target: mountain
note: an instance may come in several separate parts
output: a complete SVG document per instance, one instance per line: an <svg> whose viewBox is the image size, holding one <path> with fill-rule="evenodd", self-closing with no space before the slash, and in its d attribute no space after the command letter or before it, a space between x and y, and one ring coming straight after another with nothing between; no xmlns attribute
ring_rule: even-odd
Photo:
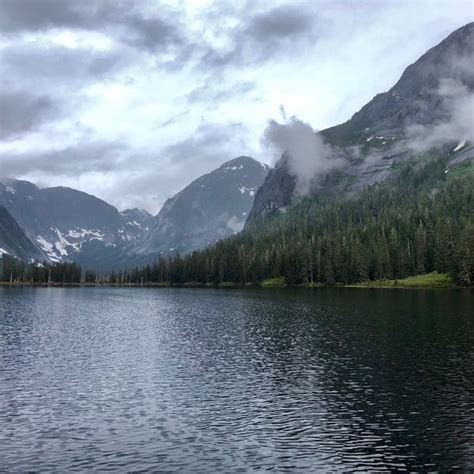
<svg viewBox="0 0 474 474"><path fill-rule="evenodd" d="M0 181L0 205L4 206L22 229L36 250L28 252L28 257L55 262L70 260L76 261L86 266L97 265L109 254L113 254L116 248L132 241L146 230L152 216L145 211L134 209L119 213L117 209L100 199L80 191L64 187L40 188L29 182L10 179Z"/></svg>
<svg viewBox="0 0 474 474"><path fill-rule="evenodd" d="M430 143L444 152L455 152L459 155L452 158L457 162L472 158L474 151L461 130L462 125L469 127L467 121L471 120L471 131L474 126L472 122L472 105L469 120L469 110L464 117L456 120L454 106L462 101L467 108L474 89L474 23L469 23L451 34L439 44L428 51L405 70L397 83L388 91L377 95L348 121L320 132L321 137L334 157L344 162L333 175L320 178L319 186L326 184L326 190L338 195L354 192L386 179L399 164L416 156L419 149L429 150ZM249 220L286 208L294 200L296 180L289 171L288 158L284 156L271 172L256 196ZM460 128L459 135L455 137L456 127Z"/></svg>
<svg viewBox="0 0 474 474"><path fill-rule="evenodd" d="M215 170L198 178L173 197L167 200L163 207L151 223L149 231L131 246L129 253L141 256L154 256L163 254L186 253L206 246L240 231L243 227L254 200L255 193L262 184L268 172L268 167L249 157L241 156L225 163Z"/></svg>
<svg viewBox="0 0 474 474"><path fill-rule="evenodd" d="M35 259L36 260L40 260L43 256L40 250L28 238L22 229L4 206L0 206L0 259L2 254L7 254L25 260Z"/></svg>
<svg viewBox="0 0 474 474"><path fill-rule="evenodd" d="M121 212L120 213L122 220L122 225L119 232L124 240L128 242L133 241L142 236L144 232L148 231L153 221L153 215L143 209L135 208L131 209L127 209Z"/></svg>
<svg viewBox="0 0 474 474"><path fill-rule="evenodd" d="M23 244L24 250L14 250L10 243L3 249L18 257L52 262L75 261L87 268L106 269L134 265L140 262L150 261L161 254L185 253L205 246L241 230L253 203L255 192L264 180L269 168L248 157L239 157L224 164L214 171L199 178L166 202L161 211L154 217L145 210L134 208L119 212L115 207L92 195L66 187L40 188L30 182L11 179L0 180L0 204L16 222L15 233L23 232L30 245ZM6 225L5 241L12 242Z"/></svg>

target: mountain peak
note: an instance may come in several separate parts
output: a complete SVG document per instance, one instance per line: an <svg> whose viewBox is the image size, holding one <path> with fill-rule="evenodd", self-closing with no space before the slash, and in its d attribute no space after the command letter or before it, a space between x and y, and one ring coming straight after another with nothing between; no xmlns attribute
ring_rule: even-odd
<svg viewBox="0 0 474 474"><path fill-rule="evenodd" d="M252 206L256 192L263 182L266 176L268 167L248 156L240 156L222 164L219 168L196 179L173 197L168 200L155 218L150 230L143 240L136 245L131 251L150 258L157 255L177 252L186 253L206 246L230 235L242 229Z"/></svg>
<svg viewBox="0 0 474 474"><path fill-rule="evenodd" d="M230 169L235 167L237 169L242 169L246 167L261 167L266 169L266 165L263 164L253 158L246 156L240 156L226 162L221 165L218 169Z"/></svg>
<svg viewBox="0 0 474 474"><path fill-rule="evenodd" d="M144 209L135 207L136 208L129 208L122 211L119 213L125 216L138 216L142 218L151 218L153 217L151 213Z"/></svg>

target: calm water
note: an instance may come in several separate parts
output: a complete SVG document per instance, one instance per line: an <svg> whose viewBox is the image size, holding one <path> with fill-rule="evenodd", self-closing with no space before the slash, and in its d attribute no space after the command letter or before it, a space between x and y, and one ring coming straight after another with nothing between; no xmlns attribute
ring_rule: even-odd
<svg viewBox="0 0 474 474"><path fill-rule="evenodd" d="M232 472L258 469L293 470L389 470L402 469L433 470L474 469L474 322L472 291L446 291L333 289L307 290L91 289L0 289L0 470L23 471L30 470L66 472L77 470Z"/></svg>

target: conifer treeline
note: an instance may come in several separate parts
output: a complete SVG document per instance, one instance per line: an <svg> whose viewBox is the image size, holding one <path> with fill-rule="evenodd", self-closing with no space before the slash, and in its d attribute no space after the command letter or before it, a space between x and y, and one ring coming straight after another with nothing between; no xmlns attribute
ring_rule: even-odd
<svg viewBox="0 0 474 474"><path fill-rule="evenodd" d="M74 284L84 282L95 283L97 278L95 272L91 271L82 272L81 266L74 262L70 262L47 264L45 261L43 264L33 263L28 263L4 254L0 260L0 276L2 282L41 284L54 283L61 284Z"/></svg>
<svg viewBox="0 0 474 474"><path fill-rule="evenodd" d="M253 223L242 233L222 241L207 249L182 257L163 258L153 264L112 275L111 280L120 283L212 283L233 282L238 284L258 283L267 278L283 276L289 285L317 283L328 284L348 284L365 280L398 279L434 271L451 274L457 284L469 286L474 284L474 182L471 161L445 173L446 159L434 159L415 165L404 165L387 182L367 188L355 198L333 201L327 196L314 196L303 200L284 214Z"/></svg>

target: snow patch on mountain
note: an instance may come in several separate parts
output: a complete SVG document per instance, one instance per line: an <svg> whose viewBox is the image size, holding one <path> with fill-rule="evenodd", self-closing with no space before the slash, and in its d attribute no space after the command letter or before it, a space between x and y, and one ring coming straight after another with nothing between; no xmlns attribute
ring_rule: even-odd
<svg viewBox="0 0 474 474"><path fill-rule="evenodd" d="M54 246L57 250L59 252L60 256L68 256L69 254L66 248L69 246L74 246L69 243L60 232L56 229L56 231L58 235L58 239L60 239L55 242ZM77 248L77 243L75 248L76 250Z"/></svg>
<svg viewBox="0 0 474 474"><path fill-rule="evenodd" d="M255 187L248 187L243 186L239 187L239 190L242 195L246 193L246 192L250 193L248 194L253 197L255 194Z"/></svg>
<svg viewBox="0 0 474 474"><path fill-rule="evenodd" d="M52 262L59 262L62 260L57 254L54 248L54 245L47 241L43 236L39 235L35 239L38 244L39 244L41 248L46 254Z"/></svg>
<svg viewBox="0 0 474 474"><path fill-rule="evenodd" d="M57 262L61 261L66 257L70 257L75 253L80 253L84 244L91 241L96 240L104 242L106 238L106 235L98 229L92 229L76 228L70 229L65 232L61 232L57 227L51 227L51 231L57 235L53 242L49 241L43 235L38 235L35 240L39 244L41 248L53 262ZM105 242L106 246L114 245L110 242Z"/></svg>
<svg viewBox="0 0 474 474"><path fill-rule="evenodd" d="M239 165L228 166L223 170L228 171L234 171L239 170L244 168L243 164Z"/></svg>
<svg viewBox="0 0 474 474"><path fill-rule="evenodd" d="M103 240L105 234L104 234L97 230L89 229L82 229L75 228L70 230L69 230L66 235L66 236L74 238L83 238L87 236L91 236L96 239L99 240ZM59 233L58 229L55 230Z"/></svg>

